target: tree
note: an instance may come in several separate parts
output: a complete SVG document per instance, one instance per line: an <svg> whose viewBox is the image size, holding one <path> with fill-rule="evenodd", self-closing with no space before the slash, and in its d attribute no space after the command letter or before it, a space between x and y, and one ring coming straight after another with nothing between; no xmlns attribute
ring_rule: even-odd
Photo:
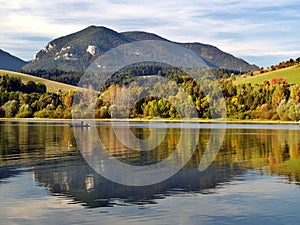
<svg viewBox="0 0 300 225"><path fill-rule="evenodd" d="M272 78L270 81L271 86L273 86L277 84L283 84L288 85L287 79L280 77L276 77L278 78Z"/></svg>
<svg viewBox="0 0 300 225"><path fill-rule="evenodd" d="M144 116L156 117L167 118L171 117L170 116L170 112L171 106L169 102L165 99L161 99L157 100L155 99L153 100L143 104L143 107L142 105ZM171 115L174 115L174 109L172 109L172 111Z"/></svg>
<svg viewBox="0 0 300 225"><path fill-rule="evenodd" d="M2 106L2 107L5 111L5 117L8 118L12 118L17 114L18 110L18 102L16 100L13 100L9 101Z"/></svg>
<svg viewBox="0 0 300 225"><path fill-rule="evenodd" d="M70 91L68 92L66 92L62 94L62 98L63 106L67 109L71 109L72 106L75 93L76 92Z"/></svg>
<svg viewBox="0 0 300 225"><path fill-rule="evenodd" d="M300 119L300 103L295 100L289 100L287 103L284 99L279 105L277 109L277 112L281 120L288 120L299 121Z"/></svg>
<svg viewBox="0 0 300 225"><path fill-rule="evenodd" d="M47 92L47 88L46 85L39 82L37 82L36 85L36 92L42 94L46 93Z"/></svg>
<svg viewBox="0 0 300 225"><path fill-rule="evenodd" d="M293 85L290 89L290 99L291 99L295 100L300 103L300 84L297 84Z"/></svg>
<svg viewBox="0 0 300 225"><path fill-rule="evenodd" d="M292 101L289 101L288 106L288 114L289 118L293 121L299 121L300 119L300 103L294 100L290 100Z"/></svg>
<svg viewBox="0 0 300 225"><path fill-rule="evenodd" d="M255 117L257 118L268 119L266 120L272 119L273 115L277 112L272 111L271 107L267 104L263 104L263 105L257 107L255 113L256 113Z"/></svg>
<svg viewBox="0 0 300 225"><path fill-rule="evenodd" d="M29 118L33 117L33 111L30 105L28 104L23 104L19 109L18 113L16 115L17 118Z"/></svg>
<svg viewBox="0 0 300 225"><path fill-rule="evenodd" d="M32 81L28 81L25 87L25 91L26 93L30 93L37 92L37 88L36 83Z"/></svg>
<svg viewBox="0 0 300 225"><path fill-rule="evenodd" d="M272 105L273 109L276 109L283 100L287 100L289 96L289 91L288 87L287 87L283 84L276 84L274 89L273 89L274 91L272 95Z"/></svg>

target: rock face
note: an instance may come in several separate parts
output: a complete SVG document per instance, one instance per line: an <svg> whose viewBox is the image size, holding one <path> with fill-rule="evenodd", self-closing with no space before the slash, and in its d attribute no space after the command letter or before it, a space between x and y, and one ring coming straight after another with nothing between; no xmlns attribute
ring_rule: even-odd
<svg viewBox="0 0 300 225"><path fill-rule="evenodd" d="M0 49L0 69L13 71L17 71L21 69L26 63L26 62Z"/></svg>
<svg viewBox="0 0 300 225"><path fill-rule="evenodd" d="M44 48L35 55L34 60L23 67L23 70L27 71L41 69L50 69L54 68L73 71L83 71L98 57L111 49L124 44L136 41L147 40L158 40L172 42L155 34L138 31L119 33L105 27L90 26L90 27L75 33L53 40ZM211 67L241 71L255 70L259 67L249 64L243 60L235 57L232 55L224 52L213 46L199 43L176 43L193 51L198 55Z"/></svg>
<svg viewBox="0 0 300 225"><path fill-rule="evenodd" d="M95 56L99 51L98 47L93 45L89 45L86 51L92 55L93 56Z"/></svg>

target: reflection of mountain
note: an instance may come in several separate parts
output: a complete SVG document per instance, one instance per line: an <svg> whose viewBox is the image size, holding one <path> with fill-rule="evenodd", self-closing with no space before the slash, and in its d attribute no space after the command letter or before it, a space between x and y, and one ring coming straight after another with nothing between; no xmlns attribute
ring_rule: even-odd
<svg viewBox="0 0 300 225"><path fill-rule="evenodd" d="M211 188L214 188L220 184L234 179L234 176L242 174L242 170L236 170L229 166L215 166L208 168L205 172L201 173L196 169L180 171L176 175L161 183L155 185L143 187L133 187L117 184L102 177L96 173L85 163L83 159L79 158L80 159L66 161L61 163L54 163L35 167L34 172L36 181L40 182L42 186L46 187L53 193L58 194L62 194L72 199L76 202L82 203L88 207L105 207L114 205L117 202L125 203L142 204L155 203L155 200L178 193L209 193Z"/></svg>
<svg viewBox="0 0 300 225"><path fill-rule="evenodd" d="M271 165L270 173L288 175L292 181L299 181L300 136L299 130L277 129L258 128L252 129L228 128L223 144L213 164L205 172L201 173L196 169L202 156L209 138L210 129L199 128L199 137L196 150L191 160L184 169L163 183L143 188L135 188L113 183L96 174L84 161L77 150L74 138L74 131L88 131L88 129L70 129L66 124L41 122L37 123L21 122L0 122L0 182L5 180L23 171L10 168L25 168L33 167L34 177L42 186L46 187L53 193L58 193L91 207L109 206L118 202L142 204L147 203L154 203L157 199L178 193L208 193L218 186L236 179L248 169L259 168ZM118 140L110 123L99 123L97 129L103 144L108 147L108 151L117 159L132 165L143 166L161 161L171 152L179 141L181 129L174 128L170 124L166 137L155 151L142 152L130 150L123 145ZM149 135L149 130L144 123L131 124L130 129L137 138L146 139ZM186 128L186 143L192 144L196 133ZM118 129L120 137L127 138L128 129L120 126ZM185 149L177 154L179 160L185 157ZM159 130L152 129L157 138L161 135ZM68 148L69 143L74 146Z"/></svg>
<svg viewBox="0 0 300 225"><path fill-rule="evenodd" d="M0 167L0 185L2 181L8 178L10 178L18 175L19 174L23 172L20 170L15 169L8 167Z"/></svg>

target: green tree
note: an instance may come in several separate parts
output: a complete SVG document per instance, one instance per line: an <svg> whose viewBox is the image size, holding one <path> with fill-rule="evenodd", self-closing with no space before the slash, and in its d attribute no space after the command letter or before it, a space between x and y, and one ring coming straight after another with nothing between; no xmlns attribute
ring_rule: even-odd
<svg viewBox="0 0 300 225"><path fill-rule="evenodd" d="M289 118L293 121L299 121L300 119L300 103L294 100L290 100L288 104L289 106L288 110L288 114Z"/></svg>
<svg viewBox="0 0 300 225"><path fill-rule="evenodd" d="M287 103L284 99L279 105L277 109L277 112L281 120L286 120L299 121L300 119L300 103L295 100L289 100Z"/></svg>
<svg viewBox="0 0 300 225"><path fill-rule="evenodd" d="M2 106L2 107L5 111L5 117L8 118L12 118L17 114L18 110L18 102L16 100L13 100L9 101Z"/></svg>
<svg viewBox="0 0 300 225"><path fill-rule="evenodd" d="M16 115L17 118L29 118L33 117L33 111L30 105L28 104L25 104L21 105L17 114Z"/></svg>

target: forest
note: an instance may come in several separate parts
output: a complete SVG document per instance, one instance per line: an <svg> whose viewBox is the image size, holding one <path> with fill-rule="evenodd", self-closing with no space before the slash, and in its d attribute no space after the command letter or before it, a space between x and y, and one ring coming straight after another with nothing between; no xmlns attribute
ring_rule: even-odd
<svg viewBox="0 0 300 225"><path fill-rule="evenodd" d="M226 118L241 120L250 119L296 121L300 121L300 84L289 85L284 79L273 79L262 83L258 85L244 84L233 85L234 76L227 78L221 78L215 81L200 82L202 86L189 76L180 76L176 75L165 83L156 82L154 76L151 82L149 90L146 90L139 82L134 81L127 85L123 83L109 85L103 92L99 93L97 99L95 99L95 118L129 117L132 118L152 118L157 117L169 119L173 119L180 118L181 110L189 111L187 102L191 103L195 106L196 114L191 112L186 117L193 118L209 119L218 117L218 114L211 116L211 108L217 109L219 104L216 93L206 91L207 86L214 87L218 87L221 91L226 104ZM45 85L30 81L25 84L18 78L5 76L0 76L0 118L72 118L72 105L76 91L62 92L48 92ZM116 100L119 109L116 112ZM131 100L127 96L134 96Z"/></svg>

